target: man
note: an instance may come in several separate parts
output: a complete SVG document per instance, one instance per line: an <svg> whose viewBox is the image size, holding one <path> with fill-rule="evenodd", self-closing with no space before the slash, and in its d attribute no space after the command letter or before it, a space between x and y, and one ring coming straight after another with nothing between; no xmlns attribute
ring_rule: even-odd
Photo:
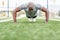
<svg viewBox="0 0 60 40"><path fill-rule="evenodd" d="M41 10L41 11L45 12L46 20L46 22L48 22L49 14L48 15L48 10L44 7L43 7L39 4L35 4L32 2L30 2L26 4L23 4L15 9L14 8L13 15L14 22L16 22L16 16L17 12L18 12L24 9L26 13L26 17L29 18L29 21L34 22L36 21L37 13L36 14L37 10Z"/></svg>

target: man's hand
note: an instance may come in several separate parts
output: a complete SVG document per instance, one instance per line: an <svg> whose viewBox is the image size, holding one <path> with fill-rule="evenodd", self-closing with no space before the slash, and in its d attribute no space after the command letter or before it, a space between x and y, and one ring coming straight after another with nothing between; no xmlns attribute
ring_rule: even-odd
<svg viewBox="0 0 60 40"><path fill-rule="evenodd" d="M44 23L48 23L46 20Z"/></svg>

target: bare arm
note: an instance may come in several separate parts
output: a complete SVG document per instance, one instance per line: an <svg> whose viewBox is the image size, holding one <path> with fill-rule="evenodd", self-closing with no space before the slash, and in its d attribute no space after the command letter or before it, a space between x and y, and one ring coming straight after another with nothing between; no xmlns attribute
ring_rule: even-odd
<svg viewBox="0 0 60 40"><path fill-rule="evenodd" d="M46 22L48 22L49 17L49 13L47 9L47 8L42 7L42 11L45 12Z"/></svg>
<svg viewBox="0 0 60 40"><path fill-rule="evenodd" d="M20 9L18 6L17 8L13 10L13 19L15 23L16 21L16 16L18 15L16 15L18 11L19 13Z"/></svg>
<svg viewBox="0 0 60 40"><path fill-rule="evenodd" d="M45 12L46 22L48 22L49 14L49 13L47 9L47 8L44 7L39 4L34 5L36 6L36 8L44 12Z"/></svg>

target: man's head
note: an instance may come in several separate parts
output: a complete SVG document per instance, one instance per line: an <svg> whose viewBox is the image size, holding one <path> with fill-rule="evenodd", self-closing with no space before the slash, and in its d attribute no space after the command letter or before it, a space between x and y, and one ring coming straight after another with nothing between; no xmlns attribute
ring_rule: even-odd
<svg viewBox="0 0 60 40"><path fill-rule="evenodd" d="M34 3L33 2L29 2L28 5L29 10L33 10L34 6Z"/></svg>

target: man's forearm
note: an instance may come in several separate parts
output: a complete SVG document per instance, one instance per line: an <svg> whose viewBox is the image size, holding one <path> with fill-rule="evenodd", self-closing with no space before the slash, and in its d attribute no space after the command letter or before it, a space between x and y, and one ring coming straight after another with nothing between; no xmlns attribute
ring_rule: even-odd
<svg viewBox="0 0 60 40"><path fill-rule="evenodd" d="M13 11L13 19L15 23L16 21L16 13L17 12Z"/></svg>
<svg viewBox="0 0 60 40"><path fill-rule="evenodd" d="M17 14L16 16L17 12L18 12L20 11L20 7L16 7L18 8L14 9L13 14L13 18L14 22L16 22L16 18Z"/></svg>
<svg viewBox="0 0 60 40"><path fill-rule="evenodd" d="M46 22L48 22L49 16L49 12L47 10L45 14L46 18Z"/></svg>
<svg viewBox="0 0 60 40"><path fill-rule="evenodd" d="M49 12L47 8L43 7L42 6L42 11L45 12L46 22L48 22L49 16Z"/></svg>

